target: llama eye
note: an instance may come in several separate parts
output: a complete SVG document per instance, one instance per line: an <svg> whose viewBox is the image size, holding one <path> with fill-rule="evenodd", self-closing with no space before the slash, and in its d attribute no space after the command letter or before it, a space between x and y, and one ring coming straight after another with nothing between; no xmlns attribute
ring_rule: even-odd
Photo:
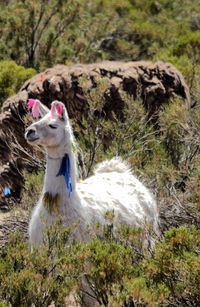
<svg viewBox="0 0 200 307"><path fill-rule="evenodd" d="M49 124L49 127L52 129L57 129L57 126L52 124Z"/></svg>

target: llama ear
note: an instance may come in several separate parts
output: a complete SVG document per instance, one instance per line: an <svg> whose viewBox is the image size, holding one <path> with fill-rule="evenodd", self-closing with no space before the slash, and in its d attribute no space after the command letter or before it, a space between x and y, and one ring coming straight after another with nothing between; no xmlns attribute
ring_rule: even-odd
<svg viewBox="0 0 200 307"><path fill-rule="evenodd" d="M51 116L54 117L56 116L60 118L58 119L64 120L62 121L67 121L68 117L67 111L65 106L62 102L58 101L53 101L51 105Z"/></svg>
<svg viewBox="0 0 200 307"><path fill-rule="evenodd" d="M29 99L27 103L27 105L28 109L32 111L32 116L37 119L40 117L42 117L46 115L49 111L49 109L38 100L36 99Z"/></svg>

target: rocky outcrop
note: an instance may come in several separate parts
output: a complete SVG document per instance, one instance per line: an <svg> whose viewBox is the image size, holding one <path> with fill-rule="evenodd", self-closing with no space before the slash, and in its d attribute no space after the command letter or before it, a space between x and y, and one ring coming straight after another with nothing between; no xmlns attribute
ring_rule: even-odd
<svg viewBox="0 0 200 307"><path fill-rule="evenodd" d="M20 193L24 183L23 176L23 169L31 170L43 166L43 152L39 149L32 149L26 142L24 138L25 127L32 121L27 114L26 102L28 98L35 98L39 99L48 106L54 99L63 101L67 107L70 118L73 118L75 125L81 127L83 117L87 118L89 106L80 81L84 78L87 82L87 90L95 88L100 80L105 79L108 85L103 95L105 100L104 109L104 113L110 119L114 111L120 120L123 116L124 101L120 93L121 88L135 99L140 98L144 105L147 113L147 117L155 121L158 119L160 106L168 102L173 96L178 95L183 98L188 107L190 106L190 98L188 88L181 74L174 66L165 63L133 62L124 63L120 62L103 62L103 63L67 66L62 65L58 65L35 76L24 84L18 94L7 99L4 104L0 116L0 188L2 193L5 186L9 186L11 190L11 197L7 198L1 195L0 202L0 210L6 210L20 197Z"/></svg>

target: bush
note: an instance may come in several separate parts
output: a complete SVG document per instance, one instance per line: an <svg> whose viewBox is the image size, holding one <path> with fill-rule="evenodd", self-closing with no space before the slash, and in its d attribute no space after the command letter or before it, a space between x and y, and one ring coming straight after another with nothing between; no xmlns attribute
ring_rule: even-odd
<svg viewBox="0 0 200 307"><path fill-rule="evenodd" d="M34 173L27 173L23 176L25 176L25 185L22 194L22 198L20 204L20 208L21 208L28 211L34 206L39 199L39 196L41 192L43 180L44 180L44 173L41 171L37 172L39 173L32 172Z"/></svg>
<svg viewBox="0 0 200 307"><path fill-rule="evenodd" d="M73 288L76 279L78 279L80 270L80 263L76 257L79 255L78 250L78 245L74 246L73 244L69 246L69 238L70 230L61 228L60 222L47 230L45 238L45 246L42 248L34 250L30 253L27 243L19 233L12 236L9 243L1 250L0 267L0 281L1 285L0 292L0 300L2 303L9 304L12 306L48 306L53 302L55 302L57 306L63 306L66 297Z"/></svg>
<svg viewBox="0 0 200 307"><path fill-rule="evenodd" d="M162 241L156 244L154 253L140 248L143 231L126 227L119 228L118 233L114 238L108 227L102 236L97 236L87 243L75 243L70 239L74 229L62 228L59 222L47 230L45 237L45 246L30 252L24 238L18 234L14 235L0 253L0 281L1 285L0 292L0 306L8 305L15 306L48 306L53 303L57 306L63 306L65 299L74 288L76 295L81 300L87 292L82 283L82 277L86 280L93 292L93 297L103 306L157 306L193 306L198 306L200 302L200 230L194 227L187 228L183 227L171 229L165 233Z"/></svg>
<svg viewBox="0 0 200 307"><path fill-rule="evenodd" d="M200 230L193 227L187 228L182 227L178 228L171 228L165 235L165 240L157 245L153 258L144 262L144 269L149 282L150 287L160 289L164 287L166 294L165 300L168 305L171 303L176 306L188 306L188 302L192 306L198 306L200 303L200 248ZM160 291L156 291L160 296Z"/></svg>
<svg viewBox="0 0 200 307"><path fill-rule="evenodd" d="M31 77L37 73L34 69L27 69L23 67L18 65L13 61L0 61L0 106L1 106L4 100L10 96L16 93L27 79L31 78Z"/></svg>

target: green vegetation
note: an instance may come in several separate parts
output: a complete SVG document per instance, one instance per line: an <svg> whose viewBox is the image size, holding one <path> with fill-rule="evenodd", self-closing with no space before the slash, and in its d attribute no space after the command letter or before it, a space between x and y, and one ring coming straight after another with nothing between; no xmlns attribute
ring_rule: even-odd
<svg viewBox="0 0 200 307"><path fill-rule="evenodd" d="M147 60L155 61L159 60L168 61L175 65L184 75L194 97L199 90L198 84L200 69L199 43L200 33L200 18L199 14L200 8L199 1L178 0L174 1L168 0L126 0L122 1L114 0L88 0L55 0L51 1L47 0L37 3L33 0L21 1L9 0L0 4L0 27L1 31L0 46L0 60L13 60L19 65L35 68L38 72L57 63L67 64L72 63L88 63L105 60L122 60L126 61Z"/></svg>
<svg viewBox="0 0 200 307"><path fill-rule="evenodd" d="M58 304L64 304L64 300L74 283L73 279L78 275L79 269L78 260L76 267L71 264L75 261L75 247L64 247L64 243L68 242L69 233L69 229L65 229L61 232L58 231L58 225L55 225L54 229L48 229L46 236L46 245L44 249L37 250L30 252L25 239L18 234L12 236L9 244L1 251L0 270L0 280L1 284L0 297L2 303L9 304L12 306L30 306L34 303L34 306L48 306L54 301ZM48 235L51 230L51 237Z"/></svg>
<svg viewBox="0 0 200 307"><path fill-rule="evenodd" d="M35 74L36 74L36 71L32 68L27 69L22 66L17 65L14 61L0 61L0 94L1 92L0 99L0 107L6 98L10 96L15 94L20 88L26 80L30 78Z"/></svg>
<svg viewBox="0 0 200 307"><path fill-rule="evenodd" d="M146 120L145 111L140 101L135 101L120 89L125 105L123 121L114 114L108 119L104 113L105 102L102 96L107 87L106 77L99 80L97 87L89 91L87 85L87 80L83 79L81 85L90 106L88 120L83 119L82 125L83 129L78 134L78 142L85 155L86 173L90 174L96 163L117 154L128 160L136 173L153 191L161 209L161 227L164 233L161 241L157 243L153 252L140 246L144 234L141 230L124 228L119 230L118 234L114 239L109 229L104 229L104 235L94 237L90 243L72 243L69 229L60 230L59 224L47 231L45 248L30 253L26 242L21 234L13 236L0 252L0 306L48 306L53 302L58 306L63 306L65 299L71 292L75 293L81 302L85 294L80 284L84 277L92 289L95 297L102 306L122 307L141 306L200 306L200 300L200 153L200 88L199 84L200 72L200 7L199 0L126 0L122 1L114 0L45 0L41 2L30 0L24 1L8 0L0 2L0 107L6 98L18 91L24 82L37 72L58 63L66 64L95 62L105 60L133 60L168 61L175 65L183 74L191 92L193 107L189 111L181 99L175 98L167 105L163 106L156 126ZM39 195L43 174L26 174L26 182L20 207L27 211L34 205Z"/></svg>
<svg viewBox="0 0 200 307"><path fill-rule="evenodd" d="M199 1L177 0L172 2L168 0L126 0L122 1L114 0L110 1L104 0L87 1L83 0L55 0L51 1L47 0L36 4L34 0L22 1L14 1L8 0L6 6L2 1L0 10L1 38L0 45L1 59L13 59L19 64L39 68L47 67L55 63L74 62L92 62L104 59L115 59L129 60L150 59L169 60L176 64L186 72L193 66L199 71L199 38L200 32Z"/></svg>
<svg viewBox="0 0 200 307"><path fill-rule="evenodd" d="M130 306L134 304L141 306L186 306L188 301L192 306L198 306L200 302L200 231L194 227L186 228L187 227L173 228L165 233L162 241L156 244L154 253L144 249L142 254L138 248L141 244L141 230L126 228L119 229L118 234L114 239L109 229L104 229L105 233L100 237L94 237L90 243L80 243L70 242L70 234L73 230L62 228L59 223L47 230L45 239L47 244L41 249L30 252L24 239L21 235L17 234L11 237L10 242L0 251L0 280L1 284L0 293L0 304L15 306L48 306L54 302L56 306L63 306L69 294L76 291L76 297L79 302L83 301L87 291L82 284L83 278L90 286L93 291L92 296L103 306Z"/></svg>

